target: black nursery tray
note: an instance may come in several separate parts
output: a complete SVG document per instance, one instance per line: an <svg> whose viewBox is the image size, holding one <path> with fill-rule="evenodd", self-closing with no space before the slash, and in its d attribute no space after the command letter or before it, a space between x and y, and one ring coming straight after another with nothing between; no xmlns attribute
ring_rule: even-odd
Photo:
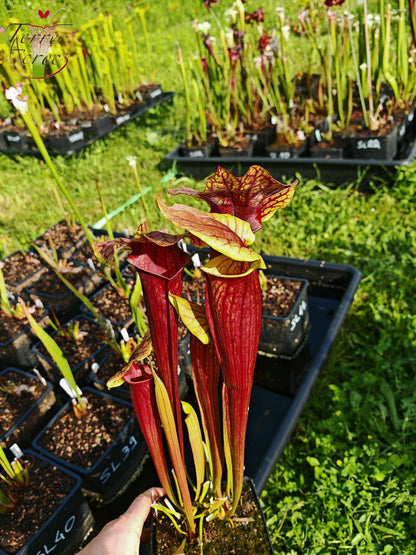
<svg viewBox="0 0 416 555"><path fill-rule="evenodd" d="M375 177L386 178L394 176L398 167L411 165L416 155L416 138L401 147L395 159L391 160L353 159L346 158L340 159L329 159L306 157L292 158L287 160L262 156L241 157L235 156L226 157L215 156L196 158L185 157L180 154L180 145L166 155L165 160L176 164L177 170L195 178L201 180L214 173L219 165L227 169L236 175L244 175L252 165L259 165L269 171L273 177L279 180L283 177L293 179L296 173L307 179L319 178L326 182L331 182L339 184L355 180L359 177L364 183Z"/></svg>
<svg viewBox="0 0 416 555"><path fill-rule="evenodd" d="M361 278L360 272L353 266L331 263L278 257L264 256L267 267L266 273L271 273L307 279L309 283L308 294L311 325L309 335L301 352L291 361L274 358L259 360L255 374L255 385L251 401L246 446L246 474L253 478L258 493L264 488L267 481L292 434L331 347L337 336L351 304ZM276 377L260 387L256 384L262 380L262 372L265 368L270 376L274 373Z"/></svg>
<svg viewBox="0 0 416 555"><path fill-rule="evenodd" d="M49 155L71 155L89 146L100 138L102 138L120 127L134 120L156 106L173 98L176 93L174 92L162 92L162 93L139 106L135 111L130 113L128 118L124 118L120 116L119 120L114 122L107 128L103 132L99 133L88 139L82 140L73 145L70 149L57 151L52 148L47 147ZM40 152L37 148L29 149L0 148L0 153L13 154L27 154L39 156Z"/></svg>

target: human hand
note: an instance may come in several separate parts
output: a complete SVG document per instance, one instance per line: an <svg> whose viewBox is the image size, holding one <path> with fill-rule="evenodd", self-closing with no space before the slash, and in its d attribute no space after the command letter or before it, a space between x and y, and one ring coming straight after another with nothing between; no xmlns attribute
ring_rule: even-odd
<svg viewBox="0 0 416 555"><path fill-rule="evenodd" d="M96 537L81 550L77 555L139 555L140 542L144 524L150 512L151 506L156 501L165 494L164 488L157 487L148 489L137 497L126 511L116 519L106 524Z"/></svg>

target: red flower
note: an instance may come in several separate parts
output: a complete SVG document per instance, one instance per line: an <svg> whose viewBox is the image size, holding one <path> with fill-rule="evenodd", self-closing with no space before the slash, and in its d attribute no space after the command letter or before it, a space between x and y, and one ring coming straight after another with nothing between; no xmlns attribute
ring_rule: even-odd
<svg viewBox="0 0 416 555"><path fill-rule="evenodd" d="M325 0L325 5L328 7L339 6L343 4L345 0Z"/></svg>
<svg viewBox="0 0 416 555"><path fill-rule="evenodd" d="M206 9L210 11L211 10L211 6L219 3L221 1L219 0L204 0L204 5Z"/></svg>
<svg viewBox="0 0 416 555"><path fill-rule="evenodd" d="M264 11L260 6L257 10L250 14L249 12L245 12L245 19L246 23L250 23L255 22L257 23L264 22L265 18L265 13Z"/></svg>
<svg viewBox="0 0 416 555"><path fill-rule="evenodd" d="M266 31L260 38L258 48L261 53L263 53L269 44L270 44L271 38L267 33Z"/></svg>

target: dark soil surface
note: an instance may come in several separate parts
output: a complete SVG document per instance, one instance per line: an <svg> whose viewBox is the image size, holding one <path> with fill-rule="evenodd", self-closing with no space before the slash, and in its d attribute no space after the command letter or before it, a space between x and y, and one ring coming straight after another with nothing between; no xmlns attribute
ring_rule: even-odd
<svg viewBox="0 0 416 555"><path fill-rule="evenodd" d="M113 399L89 392L85 393L88 403L88 412L81 419L76 418L70 404L55 422L53 426L48 429L39 441L41 447L66 461L85 469L90 469L104 453L121 431L133 413L133 408L119 403Z"/></svg>
<svg viewBox="0 0 416 555"><path fill-rule="evenodd" d="M37 271L45 267L39 256L35 253L21 251L17 251L0 262L0 266L6 281L12 284L18 284L30 276Z"/></svg>
<svg viewBox="0 0 416 555"><path fill-rule="evenodd" d="M7 316L0 310L0 345L8 342L14 338L17 335L30 326L26 318L20 319L15 318L11 318ZM31 315L37 320L47 313L43 309L35 308L35 310Z"/></svg>
<svg viewBox="0 0 416 555"><path fill-rule="evenodd" d="M267 288L262 293L263 311L263 315L285 317L289 314L303 286L303 282L289 279L266 276L267 280ZM184 280L183 292L183 296L191 300L198 302L203 302L204 298L205 282L204 278L194 279L188 279Z"/></svg>
<svg viewBox="0 0 416 555"><path fill-rule="evenodd" d="M50 271L45 274L36 282L31 286L30 290L33 294L37 294L45 296L61 298L67 295L72 294L69 289L59 277L52 271ZM69 265L69 271L64 273L63 276L76 287L79 287L83 281L90 277L91 273L91 269L89 267L81 266Z"/></svg>
<svg viewBox="0 0 416 555"><path fill-rule="evenodd" d="M85 237L85 235L81 225L77 224L69 227L65 220L54 225L50 229L35 240L35 243L41 246L45 246L49 248L49 241L50 239L55 247L63 251L73 248L79 241Z"/></svg>
<svg viewBox="0 0 416 555"><path fill-rule="evenodd" d="M241 503L231 523L215 519L204 525L203 536L203 555L223 555L227 554L244 555L267 555L271 553L268 537L256 499L251 489L244 488ZM153 552L158 555L171 555L180 545L184 537L176 531L168 518L159 511L154 539L156 539L157 547ZM200 555L201 549L197 539L186 545L184 551L177 551L188 555Z"/></svg>
<svg viewBox="0 0 416 555"><path fill-rule="evenodd" d="M36 458L30 468L30 483L28 487L20 492L20 498L16 506L11 512L0 515L0 549L4 550L11 555L17 553L54 513L75 485L75 480L71 477L64 474L54 465Z"/></svg>
<svg viewBox="0 0 416 555"><path fill-rule="evenodd" d="M267 277L267 289L262 292L263 306L263 315L279 317L284 318L288 316L293 307L304 284L304 282L295 280L272 277Z"/></svg>
<svg viewBox="0 0 416 555"><path fill-rule="evenodd" d="M125 297L121 296L117 290L111 285L105 287L95 295L91 300L92 304L102 318L107 319L118 325L127 325L132 318L132 314L129 301ZM134 286L131 281L127 286Z"/></svg>
<svg viewBox="0 0 416 555"><path fill-rule="evenodd" d="M47 388L36 378L29 376L25 376L10 369L1 374L2 378L12 381L17 387L17 393L13 395L0 391L0 435L7 433L13 426L33 405L36 400L38 400Z"/></svg>

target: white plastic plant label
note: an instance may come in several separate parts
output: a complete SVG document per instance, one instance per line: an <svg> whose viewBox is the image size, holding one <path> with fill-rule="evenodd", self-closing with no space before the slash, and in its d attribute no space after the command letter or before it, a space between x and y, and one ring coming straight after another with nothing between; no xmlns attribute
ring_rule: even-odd
<svg viewBox="0 0 416 555"><path fill-rule="evenodd" d="M33 372L38 378L45 387L47 384L46 380L45 379L36 368L33 368L32 370Z"/></svg>
<svg viewBox="0 0 416 555"><path fill-rule="evenodd" d="M17 443L14 443L10 448L10 450L13 455L16 459L19 459L23 457L23 453Z"/></svg>
<svg viewBox="0 0 416 555"><path fill-rule="evenodd" d="M127 330L125 329L127 328L122 328L120 333L122 337L125 342L128 342L130 338Z"/></svg>
<svg viewBox="0 0 416 555"><path fill-rule="evenodd" d="M71 399L75 399L76 398L76 394L72 387L69 384L65 378L60 378L62 379L58 382L61 387L65 392ZM82 392L78 386L77 387L77 391L79 395L82 395Z"/></svg>
<svg viewBox="0 0 416 555"><path fill-rule="evenodd" d="M194 266L195 268L199 268L201 265L201 263L200 258L198 253L195 253L191 258Z"/></svg>
<svg viewBox="0 0 416 555"><path fill-rule="evenodd" d="M99 368L99 364L96 362L95 362L91 365L91 369L94 374L96 374L98 372Z"/></svg>

